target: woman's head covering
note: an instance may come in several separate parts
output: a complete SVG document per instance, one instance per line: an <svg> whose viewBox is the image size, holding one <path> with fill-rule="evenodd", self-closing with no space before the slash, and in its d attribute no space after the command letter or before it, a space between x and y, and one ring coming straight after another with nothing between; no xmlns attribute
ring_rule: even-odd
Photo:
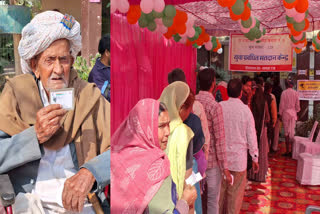
<svg viewBox="0 0 320 214"><path fill-rule="evenodd" d="M54 41L61 39L65 39L69 40L70 44L71 53L74 58L74 60L81 49L81 44L80 25L72 16L68 15L64 15L58 12L54 11L47 11L37 15L23 28L22 33L22 37L18 48L19 54L21 58L21 65L23 73L27 73L32 71L30 65L30 59L46 50Z"/></svg>
<svg viewBox="0 0 320 214"><path fill-rule="evenodd" d="M171 122L177 119L181 119L179 113L179 111L181 107L189 96L190 90L189 86L185 83L180 81L176 81L166 87L163 91L161 95L159 100L165 104L167 106Z"/></svg>
<svg viewBox="0 0 320 214"><path fill-rule="evenodd" d="M159 101L151 99L145 99L138 102L134 108L130 112L128 116L114 134L111 140L112 147L111 148L111 182L112 186L111 190L112 200L111 213L143 213L148 204L159 189L164 179L170 175L170 164L168 159L164 152L160 148L160 144L158 138L158 127Z"/></svg>
<svg viewBox="0 0 320 214"><path fill-rule="evenodd" d="M189 86L185 82L177 81L167 86L163 91L159 100L164 103L167 107L169 114L171 122L170 123L170 134L167 147L166 152L170 161L170 169L172 178L177 188L177 192L180 200L182 194L184 185L186 169L186 155L189 143L194 135L192 131L188 126L184 124L180 117L179 112L180 109L188 97L190 92Z"/></svg>

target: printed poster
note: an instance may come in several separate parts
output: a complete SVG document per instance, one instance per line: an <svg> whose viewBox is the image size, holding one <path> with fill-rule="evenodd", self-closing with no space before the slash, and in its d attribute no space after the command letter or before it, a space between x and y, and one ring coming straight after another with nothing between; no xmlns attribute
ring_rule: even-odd
<svg viewBox="0 0 320 214"><path fill-rule="evenodd" d="M297 90L298 90L300 100L312 100L319 101L320 99L320 80L298 80Z"/></svg>
<svg viewBox="0 0 320 214"><path fill-rule="evenodd" d="M257 42L248 40L244 35L236 34L231 34L230 38L229 63L229 70L233 71L256 72L267 72L292 71L292 51L291 42L289 38L288 34L269 34L262 37L261 42L257 43Z"/></svg>

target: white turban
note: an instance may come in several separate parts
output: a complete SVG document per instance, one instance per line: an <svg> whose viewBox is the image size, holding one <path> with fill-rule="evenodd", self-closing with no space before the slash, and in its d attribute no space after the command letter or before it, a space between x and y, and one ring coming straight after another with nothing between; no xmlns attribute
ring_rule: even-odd
<svg viewBox="0 0 320 214"><path fill-rule="evenodd" d="M74 58L74 60L81 49L81 44L80 25L74 18L74 25L69 25L67 21L63 20L66 24L60 22L64 19L64 15L58 12L52 11L47 11L37 15L23 28L22 33L22 38L19 44L18 50L21 58L21 62L22 72L25 73L32 72L30 65L30 59L46 50L54 41L61 39L67 39L70 43L71 53ZM67 29L70 27L72 29Z"/></svg>

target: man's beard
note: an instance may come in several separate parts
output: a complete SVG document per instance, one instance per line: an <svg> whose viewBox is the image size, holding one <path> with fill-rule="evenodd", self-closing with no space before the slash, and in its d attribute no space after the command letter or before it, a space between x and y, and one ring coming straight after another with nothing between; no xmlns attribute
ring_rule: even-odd
<svg viewBox="0 0 320 214"><path fill-rule="evenodd" d="M66 79L64 74L60 75L57 75L53 73L52 74L48 79L47 82L46 89L49 93L50 90L56 89L60 89L67 88L68 86L68 81ZM58 80L61 79L59 80L64 82L61 85L60 83L58 88L57 85L58 84L54 84L50 82L53 81Z"/></svg>

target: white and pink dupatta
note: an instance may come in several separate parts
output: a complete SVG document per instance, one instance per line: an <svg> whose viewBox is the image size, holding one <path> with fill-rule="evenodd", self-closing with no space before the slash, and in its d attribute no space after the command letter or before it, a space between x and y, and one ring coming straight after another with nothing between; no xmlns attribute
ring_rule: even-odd
<svg viewBox="0 0 320 214"><path fill-rule="evenodd" d="M170 175L170 163L164 152L160 149L160 145L158 139L158 125L159 101L151 99L144 99L139 101L131 111L126 119L125 119L112 137L111 144L111 213L116 214L128 214L143 213L148 204L159 189L165 178Z"/></svg>

